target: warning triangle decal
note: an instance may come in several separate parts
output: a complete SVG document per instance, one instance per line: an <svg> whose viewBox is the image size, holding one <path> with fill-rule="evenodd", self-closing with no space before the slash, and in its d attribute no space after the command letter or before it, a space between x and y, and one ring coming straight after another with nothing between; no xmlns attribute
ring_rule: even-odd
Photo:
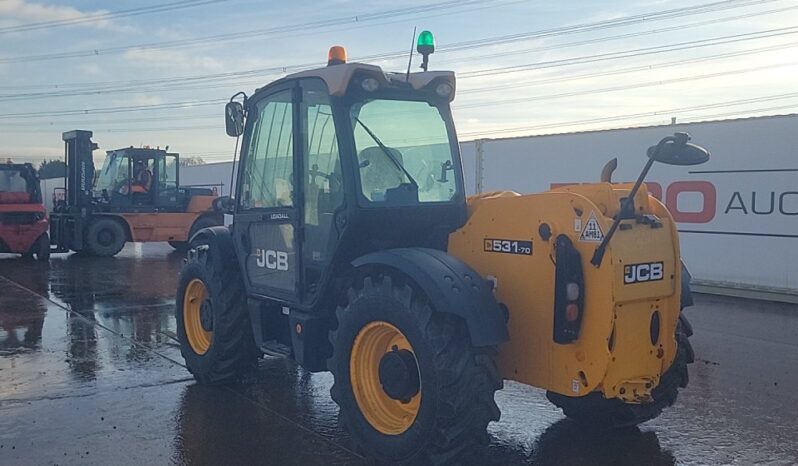
<svg viewBox="0 0 798 466"><path fill-rule="evenodd" d="M593 242L600 243L604 238L604 234L600 224L596 218L595 214L592 210L588 220L584 226L582 232L580 236L579 241L584 242Z"/></svg>

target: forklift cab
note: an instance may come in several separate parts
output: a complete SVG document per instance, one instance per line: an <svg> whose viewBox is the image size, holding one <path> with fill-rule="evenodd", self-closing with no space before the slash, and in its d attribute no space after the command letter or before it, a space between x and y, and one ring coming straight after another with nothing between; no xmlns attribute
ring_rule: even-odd
<svg viewBox="0 0 798 466"><path fill-rule="evenodd" d="M127 148L107 152L107 157L98 175L95 187L95 197L115 206L166 207L175 207L179 204L178 195L178 169L179 163L178 154L170 153L160 149L140 148Z"/></svg>
<svg viewBox="0 0 798 466"><path fill-rule="evenodd" d="M4 164L0 164L0 204L9 203L21 204L38 203L42 202L38 176L31 164L14 164L10 160Z"/></svg>

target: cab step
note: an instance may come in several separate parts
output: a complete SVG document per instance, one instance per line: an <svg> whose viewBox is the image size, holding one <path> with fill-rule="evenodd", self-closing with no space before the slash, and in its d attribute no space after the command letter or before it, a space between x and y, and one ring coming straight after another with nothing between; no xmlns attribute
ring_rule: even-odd
<svg viewBox="0 0 798 466"><path fill-rule="evenodd" d="M274 340L270 340L263 343L260 348L264 355L268 357L279 358L289 358L292 353L292 348L288 346Z"/></svg>

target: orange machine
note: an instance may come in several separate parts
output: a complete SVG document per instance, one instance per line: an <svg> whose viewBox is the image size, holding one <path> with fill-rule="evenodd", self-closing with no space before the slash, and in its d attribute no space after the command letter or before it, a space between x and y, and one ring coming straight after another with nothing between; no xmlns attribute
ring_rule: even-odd
<svg viewBox="0 0 798 466"><path fill-rule="evenodd" d="M63 133L66 149L67 172L64 195L55 202L55 207L50 216L51 241L56 245L54 252L77 251L99 256L113 256L123 248L126 242L150 242L165 241L177 249L185 249L192 235L203 228L223 224L223 213L218 207L216 191L205 187L182 187L179 182L179 155L163 149L141 148L128 148L109 151L101 170L95 171L91 152L98 147L91 140L92 132L77 130Z"/></svg>

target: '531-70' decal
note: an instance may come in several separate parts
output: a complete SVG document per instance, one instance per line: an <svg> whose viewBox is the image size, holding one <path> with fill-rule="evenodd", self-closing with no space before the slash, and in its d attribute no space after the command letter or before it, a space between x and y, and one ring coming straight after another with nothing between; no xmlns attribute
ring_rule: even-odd
<svg viewBox="0 0 798 466"><path fill-rule="evenodd" d="M511 254L532 255L532 241L509 240L505 239L484 239L484 252L504 253Z"/></svg>

